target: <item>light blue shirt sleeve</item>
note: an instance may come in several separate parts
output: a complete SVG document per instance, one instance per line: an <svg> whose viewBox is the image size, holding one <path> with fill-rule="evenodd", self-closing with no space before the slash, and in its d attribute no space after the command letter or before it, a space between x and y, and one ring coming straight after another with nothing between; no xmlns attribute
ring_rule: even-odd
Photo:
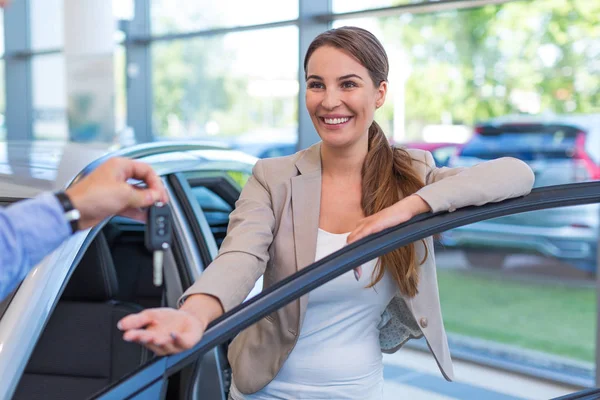
<svg viewBox="0 0 600 400"><path fill-rule="evenodd" d="M45 193L35 198L18 202L4 209L0 208L0 302L4 299L28 273L30 269L38 263L47 255L57 248L71 234L71 228L65 218L62 207L54 195L50 193Z"/></svg>

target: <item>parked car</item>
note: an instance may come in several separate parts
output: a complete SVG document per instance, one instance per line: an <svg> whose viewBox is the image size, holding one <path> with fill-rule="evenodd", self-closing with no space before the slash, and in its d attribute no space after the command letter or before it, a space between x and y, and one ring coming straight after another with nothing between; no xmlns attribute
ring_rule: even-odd
<svg viewBox="0 0 600 400"><path fill-rule="evenodd" d="M90 397L105 399L225 399L231 380L231 372L225 356L229 340L243 329L315 288L369 260L424 237L466 224L534 209L600 202L600 182L539 189L525 198L444 213L422 215L409 222L363 239L317 262L259 294L223 316L209 326L201 342L187 352L167 357L155 357L137 344L124 342L115 324L124 315L149 307L163 306L175 307L178 298L202 272L215 256L228 224L228 216L256 159L239 152L194 145L157 143L137 146L112 153L137 158L151 164L162 177L169 193L173 219L173 246L164 258L164 284L156 288L152 283L152 257L144 248L144 224L125 218L114 217L97 227L74 235L33 269L19 287L0 304L0 398L29 399L78 399ZM4 205L33 195L54 185L51 180L31 179L15 183L8 172L0 178L0 202ZM102 158L84 169L80 176L90 172Z"/></svg>
<svg viewBox="0 0 600 400"><path fill-rule="evenodd" d="M532 117L520 116L509 116L487 121L476 126L474 135L449 162L450 166L471 166L482 161L507 156L516 157L528 163L536 175L535 187L590 181L600 179L600 115ZM597 204L577 207L564 207L557 210L547 210L509 216L462 227L441 235L441 242L444 247L468 249L465 253L472 267L501 267L507 255L514 252L529 252L551 257L568 263L582 270L595 273L596 267L599 219L600 210Z"/></svg>
<svg viewBox="0 0 600 400"><path fill-rule="evenodd" d="M409 142L400 144L403 147L414 149L419 149L429 151L432 155L435 161L437 167L441 167L448 166L448 163L452 156L456 154L460 150L461 144L456 143L438 142L434 143L424 142Z"/></svg>
<svg viewBox="0 0 600 400"><path fill-rule="evenodd" d="M259 158L268 158L285 156L293 154L297 151L297 142L298 140L296 128L282 128L280 129L263 129L247 133L237 138L231 142L232 148L239 150Z"/></svg>

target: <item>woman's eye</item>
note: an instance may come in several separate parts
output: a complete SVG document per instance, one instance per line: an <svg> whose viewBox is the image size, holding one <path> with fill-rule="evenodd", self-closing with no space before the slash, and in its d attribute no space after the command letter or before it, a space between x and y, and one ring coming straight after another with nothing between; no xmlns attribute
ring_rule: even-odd
<svg viewBox="0 0 600 400"><path fill-rule="evenodd" d="M311 89L321 89L325 86L322 83L313 81L308 83L308 88Z"/></svg>
<svg viewBox="0 0 600 400"><path fill-rule="evenodd" d="M356 83L352 81L346 81L342 83L342 87L345 88L352 88L357 87Z"/></svg>

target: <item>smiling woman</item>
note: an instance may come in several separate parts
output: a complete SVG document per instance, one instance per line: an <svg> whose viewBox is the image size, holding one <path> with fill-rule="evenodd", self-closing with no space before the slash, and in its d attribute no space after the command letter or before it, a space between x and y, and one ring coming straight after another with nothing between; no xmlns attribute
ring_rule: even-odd
<svg viewBox="0 0 600 400"><path fill-rule="evenodd" d="M364 29L346 27L321 33L310 45L304 60L307 84L306 107L322 141L291 156L258 160L230 216L227 233L217 257L180 299L180 310L163 309L149 310L121 319L120 324L126 340L143 344L159 355L177 353L189 349L200 340L208 324L243 301L259 277L263 275L263 288L269 288L301 269L352 242L401 223L427 211L451 211L464 206L494 202L529 193L533 183L533 174L524 162L508 158L492 160L470 168L437 169L429 152L391 147L379 125L373 121L375 112L385 101L389 68L385 51L376 37ZM345 274L324 285L309 297L305 296L267 316L238 335L228 349L233 376L230 394L234 400L285 398L381 399L383 394L382 352L395 352L410 338L425 336L444 376L450 381L453 372L439 305L432 237L395 250L357 268L354 274Z"/></svg>

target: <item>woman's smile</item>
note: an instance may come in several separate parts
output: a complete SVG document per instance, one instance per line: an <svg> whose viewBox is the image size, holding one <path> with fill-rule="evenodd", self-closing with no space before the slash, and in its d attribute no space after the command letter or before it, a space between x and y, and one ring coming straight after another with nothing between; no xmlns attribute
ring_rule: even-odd
<svg viewBox="0 0 600 400"><path fill-rule="evenodd" d="M326 129L334 130L338 129L342 129L344 127L349 124L353 117L352 116L330 115L320 116L319 119L323 125L325 125Z"/></svg>

